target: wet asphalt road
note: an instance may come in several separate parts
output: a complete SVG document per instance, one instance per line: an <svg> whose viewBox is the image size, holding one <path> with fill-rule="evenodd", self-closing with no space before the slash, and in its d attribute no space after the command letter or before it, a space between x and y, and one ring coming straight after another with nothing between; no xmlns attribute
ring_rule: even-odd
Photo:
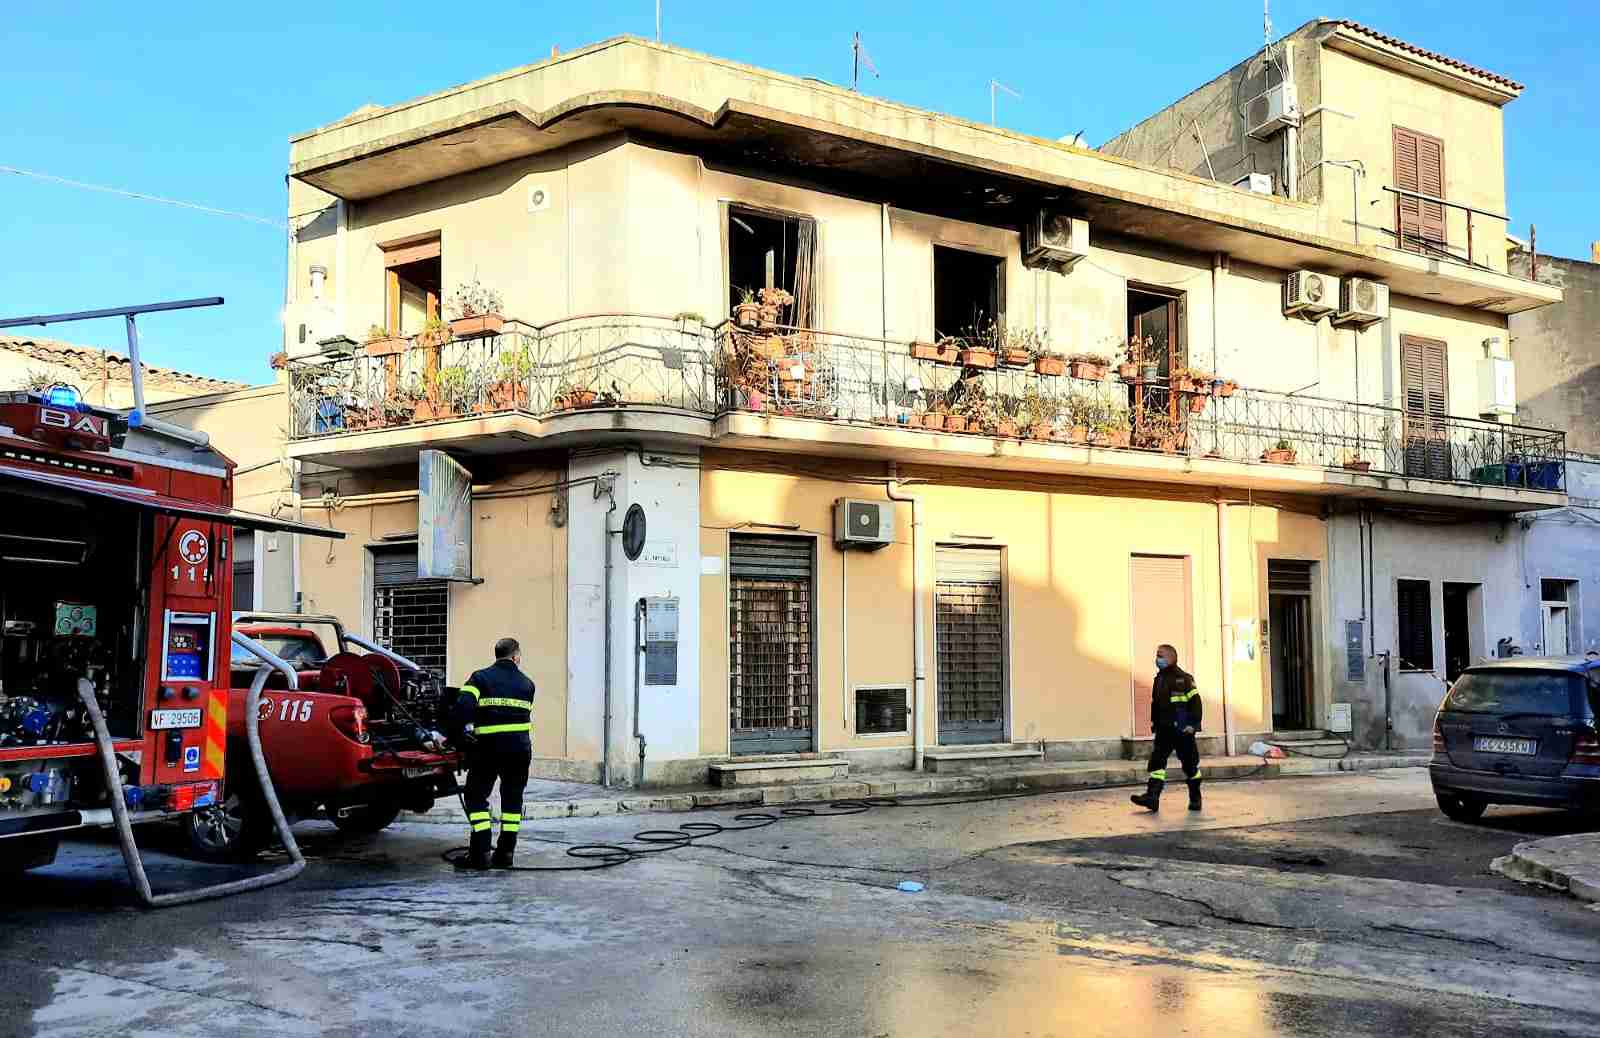
<svg viewBox="0 0 1600 1038"><path fill-rule="evenodd" d="M146 914L126 907L123 868L111 843L72 844L55 867L13 882L0 894L0 1035L554 1035L634 1032L668 1035L1103 1035L1600 1034L1600 913L1487 872L1487 861L1521 839L1579 829L1577 820L1542 812L1493 808L1484 826L1458 826L1433 812L1422 770L1310 779L1213 784L1203 815L1170 809L1154 817L1130 810L1124 789L942 807L911 806L718 834L687 848L594 873L455 875L436 856L462 837L452 828L410 823L359 841L314 823L296 830L314 864L295 884L225 901ZM689 821L736 825L732 811L549 822L525 829L525 863L561 863L560 845L613 839ZM152 852L149 866L159 889L236 873ZM927 885L920 894L895 890L907 878Z"/></svg>

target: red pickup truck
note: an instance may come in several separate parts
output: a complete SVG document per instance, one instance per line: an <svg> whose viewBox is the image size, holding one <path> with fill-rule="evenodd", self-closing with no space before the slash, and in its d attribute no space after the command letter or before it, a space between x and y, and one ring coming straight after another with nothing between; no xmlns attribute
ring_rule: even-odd
<svg viewBox="0 0 1600 1038"><path fill-rule="evenodd" d="M460 753L445 746L440 735L443 685L435 676L371 643L347 633L335 617L298 614L239 613L232 627L294 667L299 690L289 691L282 673L273 672L266 684L259 715L262 746L278 798L292 820L324 815L346 833L374 833L390 825L402 810L427 811L438 797L456 795ZM263 663L235 645L231 667L225 795L215 807L188 815L182 823L194 854L209 860L237 861L252 858L271 842L273 826L250 766L243 714L248 689Z"/></svg>

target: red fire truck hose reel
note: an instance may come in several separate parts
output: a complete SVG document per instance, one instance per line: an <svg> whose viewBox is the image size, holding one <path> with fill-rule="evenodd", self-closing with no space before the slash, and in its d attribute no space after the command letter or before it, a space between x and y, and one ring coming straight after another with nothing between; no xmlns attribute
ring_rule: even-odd
<svg viewBox="0 0 1600 1038"><path fill-rule="evenodd" d="M260 875L186 891L158 894L152 892L133 833L111 736L89 681L79 680L79 694L92 724L123 856L138 897L145 908L169 907L262 889L291 880L305 869L306 861L295 840L272 783L259 736L259 707L265 683L274 668L285 675L290 691L299 688L294 669L250 638L234 633L232 641L270 665L259 669L249 689L245 717L248 746L261 790L279 836L291 859L290 864Z"/></svg>

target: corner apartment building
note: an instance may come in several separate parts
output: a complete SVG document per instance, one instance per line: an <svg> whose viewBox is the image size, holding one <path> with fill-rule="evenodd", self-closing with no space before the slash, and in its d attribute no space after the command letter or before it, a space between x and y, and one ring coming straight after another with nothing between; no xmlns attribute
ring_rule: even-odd
<svg viewBox="0 0 1600 1038"><path fill-rule="evenodd" d="M1447 259L1437 238L1395 240L1337 219L1332 195L1261 193L1159 163L1021 135L658 44L623 37L390 108L363 109L290 144L289 456L301 469L299 507L351 536L301 559L304 607L356 618L457 682L485 660L496 636L516 635L538 686L534 742L542 773L645 783L688 781L754 761L821 769L937 766L953 752L1094 759L1141 754L1155 644L1173 642L1208 696L1209 750L1240 749L1265 732L1322 728L1336 703L1357 703L1357 738L1374 744L1375 656L1387 648L1412 561L1368 527L1430 517L1436 546L1562 503L1562 436L1493 417L1473 375L1487 339L1505 342L1507 315L1554 302L1561 292L1506 273L1504 258ZM1350 57L1350 82L1437 108L1468 98L1498 141L1500 79L1390 45ZM447 551L459 580L438 581L433 480L437 455L466 469L471 511ZM1504 203L1498 149L1475 145L1474 188L1485 211ZM466 319L450 303L469 282L495 290L491 316ZM1479 579L1474 648L1494 631L1493 574ZM1122 362L1130 338L1139 354L1111 377L1086 355ZM1369 132L1391 141L1388 109L1368 112ZM636 504L647 518L643 537L625 518Z"/></svg>

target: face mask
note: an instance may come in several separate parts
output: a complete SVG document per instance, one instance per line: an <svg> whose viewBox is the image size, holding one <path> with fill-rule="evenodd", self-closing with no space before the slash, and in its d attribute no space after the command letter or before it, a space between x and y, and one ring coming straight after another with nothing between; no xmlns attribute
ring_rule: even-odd
<svg viewBox="0 0 1600 1038"><path fill-rule="evenodd" d="M1163 657L1157 656L1155 662L1158 671L1164 669L1170 665L1170 661Z"/></svg>

